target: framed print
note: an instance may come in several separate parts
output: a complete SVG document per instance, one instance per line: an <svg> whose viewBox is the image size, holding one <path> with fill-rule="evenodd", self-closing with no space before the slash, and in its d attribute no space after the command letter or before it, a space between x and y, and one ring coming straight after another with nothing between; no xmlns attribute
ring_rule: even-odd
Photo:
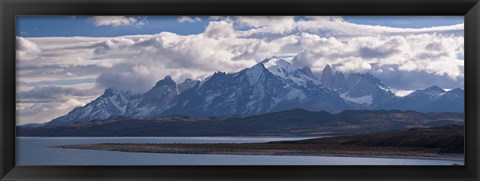
<svg viewBox="0 0 480 181"><path fill-rule="evenodd" d="M274 1L176 1L104 1L100 2L78 1L20 1L2 1L1 41L2 45L1 82L1 180L114 179L148 180L241 179L272 179L276 180L321 179L341 180L364 179L436 180L441 179L478 180L478 102L478 62L480 6L477 1L410 2L393 0L388 2Z"/></svg>
<svg viewBox="0 0 480 181"><path fill-rule="evenodd" d="M21 165L257 165L464 165L464 47L463 16L218 16L211 17L202 16L16 16L17 31L17 95L16 164ZM57 32L51 28L69 24L72 28L63 27ZM150 31L160 31L152 35L143 35Z"/></svg>

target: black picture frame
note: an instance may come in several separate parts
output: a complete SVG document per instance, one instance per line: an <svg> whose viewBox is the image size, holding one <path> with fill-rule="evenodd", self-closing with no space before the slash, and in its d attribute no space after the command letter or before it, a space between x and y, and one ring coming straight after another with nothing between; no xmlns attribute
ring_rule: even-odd
<svg viewBox="0 0 480 181"><path fill-rule="evenodd" d="M1 59L0 64L0 176L0 180L140 180L461 180L479 180L480 152L479 136L480 126L479 122L480 102L479 92L480 88L480 5L479 0L105 0L101 1L89 0L0 0L1 19L0 24ZM15 166L15 98L16 94L15 67L15 17L19 15L463 15L465 19L465 146L465 166L459 166L220 166L58 166Z"/></svg>

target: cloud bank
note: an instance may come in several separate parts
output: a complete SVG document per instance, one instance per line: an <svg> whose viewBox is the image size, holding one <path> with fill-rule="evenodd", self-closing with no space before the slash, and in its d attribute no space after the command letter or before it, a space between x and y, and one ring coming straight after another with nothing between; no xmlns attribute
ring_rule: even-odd
<svg viewBox="0 0 480 181"><path fill-rule="evenodd" d="M182 16L178 18L177 17L177 21L181 23L187 22L190 23L201 21L201 19L202 18L198 17Z"/></svg>
<svg viewBox="0 0 480 181"><path fill-rule="evenodd" d="M137 17L117 16L95 16L91 18L90 19L91 23L92 23L96 26L111 26L115 27L122 26L126 26L135 25L140 26L144 24L144 22L141 18Z"/></svg>

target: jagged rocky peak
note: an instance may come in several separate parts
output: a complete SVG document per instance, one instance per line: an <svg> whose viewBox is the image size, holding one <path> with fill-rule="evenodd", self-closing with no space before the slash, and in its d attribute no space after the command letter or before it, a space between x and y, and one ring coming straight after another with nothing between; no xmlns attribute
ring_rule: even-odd
<svg viewBox="0 0 480 181"><path fill-rule="evenodd" d="M414 96L429 95L427 96L441 95L445 93L446 91L443 89L435 85L432 86L424 89L417 90L413 92L406 96L410 96L410 97Z"/></svg>
<svg viewBox="0 0 480 181"><path fill-rule="evenodd" d="M289 64L288 62L284 62L282 63L283 60L279 59L280 58L274 56L274 57L269 58L265 59L259 63L249 68L245 69L245 72L248 74L255 75L259 75L262 73L266 71L269 71L273 73L272 70L284 73L286 73L285 67L288 67L288 65L286 66L281 64Z"/></svg>
<svg viewBox="0 0 480 181"><path fill-rule="evenodd" d="M395 98L395 96L388 87L381 80L374 76L368 73L350 73L347 78L348 91L340 95L345 99L349 100L351 102L359 102L355 100L369 100L367 106L374 107L383 104Z"/></svg>
<svg viewBox="0 0 480 181"><path fill-rule="evenodd" d="M369 73L350 73L348 76L347 80L350 82L355 82L359 80L359 79L363 79L373 83L381 83L381 81L377 78Z"/></svg>
<svg viewBox="0 0 480 181"><path fill-rule="evenodd" d="M445 93L446 91L439 87L435 85L430 87L429 87L423 90L422 91L427 94L431 95L434 94L438 94Z"/></svg>
<svg viewBox="0 0 480 181"><path fill-rule="evenodd" d="M348 75L347 82L349 89L351 89L359 84L367 83L373 86L374 85L379 88L387 92L391 92L390 90L381 80L374 76L369 73L351 73Z"/></svg>
<svg viewBox="0 0 480 181"><path fill-rule="evenodd" d="M347 83L350 89L356 86L362 85L365 84L371 86L377 87L385 91L390 92L389 88L385 85L384 84L381 80L374 76L369 73L351 73L348 75L347 82Z"/></svg>
<svg viewBox="0 0 480 181"><path fill-rule="evenodd" d="M194 82L195 80L188 78L187 78L183 81L185 82L181 82L183 83Z"/></svg>
<svg viewBox="0 0 480 181"><path fill-rule="evenodd" d="M330 66L330 65L327 64L323 70L322 73L321 81L324 86L328 88L333 88L333 85L334 83L332 70Z"/></svg>
<svg viewBox="0 0 480 181"><path fill-rule="evenodd" d="M266 70L275 76L287 81L293 83L298 86L304 86L309 83L319 84L318 82L318 78L312 73L311 69L307 66L299 66L292 63L284 59L274 56L275 57L268 58L262 61L253 67L264 67L265 69L260 70Z"/></svg>
<svg viewBox="0 0 480 181"><path fill-rule="evenodd" d="M109 97L113 96L118 93L118 91L112 88L107 88L102 95L104 97Z"/></svg>
<svg viewBox="0 0 480 181"><path fill-rule="evenodd" d="M330 74L332 74L332 69L330 65L328 63L324 68L322 72L328 74L332 75Z"/></svg>
<svg viewBox="0 0 480 181"><path fill-rule="evenodd" d="M227 73L220 71L218 71L216 72L205 81L206 82L212 82L219 79L224 79L222 78L227 77ZM242 70L245 71L245 70L246 69Z"/></svg>
<svg viewBox="0 0 480 181"><path fill-rule="evenodd" d="M267 58L251 67L242 70L236 73L233 73L233 75L238 76L242 76L246 75L246 77L250 84L251 85L257 84L260 80L265 78L265 76L273 75L281 77L285 79L286 78L292 73L290 70L291 67L289 63L284 60L274 56L275 57ZM222 74L221 76L222 72L218 72L213 75L213 76L220 77L226 76L225 72L223 76Z"/></svg>
<svg viewBox="0 0 480 181"><path fill-rule="evenodd" d="M104 92L100 97L106 98L111 97L119 96L123 96L127 98L131 97L138 96L138 94L136 94L128 90L121 90L110 88L106 88Z"/></svg>
<svg viewBox="0 0 480 181"><path fill-rule="evenodd" d="M266 68L275 67L281 67L286 68L293 65L290 64L292 63L287 62L287 61L276 56L272 56L274 57L264 59L263 61L258 64L263 64Z"/></svg>
<svg viewBox="0 0 480 181"><path fill-rule="evenodd" d="M102 96L107 97L115 96L116 95L120 93L125 92L123 91L117 90L112 88L109 88L105 89L105 90Z"/></svg>
<svg viewBox="0 0 480 181"><path fill-rule="evenodd" d="M334 90L338 91L342 93L346 91L348 88L348 86L344 75L342 72L338 72L338 71L334 73L332 70L331 66L327 64L323 70L322 72L322 76L321 81L324 86L333 90Z"/></svg>
<svg viewBox="0 0 480 181"><path fill-rule="evenodd" d="M165 78L157 82L155 86L149 91L145 94L149 94L149 92L167 91L171 91L176 90L177 85L175 81L169 76L166 76Z"/></svg>
<svg viewBox="0 0 480 181"><path fill-rule="evenodd" d="M213 76L217 76L220 75L221 76L226 75L226 73L221 71L219 71L215 72L212 76L213 78Z"/></svg>
<svg viewBox="0 0 480 181"><path fill-rule="evenodd" d="M177 89L179 94L195 86L200 83L200 81L191 79L189 78L188 78L184 80L185 81L177 85Z"/></svg>
<svg viewBox="0 0 480 181"><path fill-rule="evenodd" d="M337 89L338 91L343 93L344 92L348 89L348 87L344 74L341 72L337 72L333 75L333 79L335 83L334 85L334 89Z"/></svg>
<svg viewBox="0 0 480 181"><path fill-rule="evenodd" d="M249 68L245 69L245 73L248 77L248 80L251 85L253 85L259 82L262 77L264 77L265 73L268 72L268 71L264 65L265 64L258 64L254 66Z"/></svg>
<svg viewBox="0 0 480 181"><path fill-rule="evenodd" d="M161 80L156 83L155 87L156 87L165 86L163 85L171 86L176 85L176 82L171 78L172 77L168 75L164 77L165 78Z"/></svg>
<svg viewBox="0 0 480 181"><path fill-rule="evenodd" d="M304 74L311 78L315 80L318 80L318 78L314 75L309 66L305 66L302 68L297 70L297 72Z"/></svg>
<svg viewBox="0 0 480 181"><path fill-rule="evenodd" d="M66 115L57 118L49 122L48 125L52 126L64 124L72 122L81 121L86 121L98 119L106 119L112 116L124 115L130 107L130 103L135 101L142 95L138 94L134 94L130 91L107 88L102 95L97 98L91 102L83 106L75 108Z"/></svg>
<svg viewBox="0 0 480 181"><path fill-rule="evenodd" d="M268 58L259 63L260 64L262 65L271 72L275 74L278 73L284 74L282 75L284 76L289 76L293 71L301 69L303 67L300 67L296 66L289 62L285 60L275 56Z"/></svg>
<svg viewBox="0 0 480 181"><path fill-rule="evenodd" d="M280 59L276 56L273 56L269 58L266 58L262 61L259 63L265 64L272 61L276 61Z"/></svg>
<svg viewBox="0 0 480 181"><path fill-rule="evenodd" d="M274 61L272 62L277 61L281 59L276 56L273 56L269 58L265 58L263 61L259 62L264 64L272 61Z"/></svg>
<svg viewBox="0 0 480 181"><path fill-rule="evenodd" d="M166 76L165 78L157 82L155 86L143 95L143 97L141 101L138 106L141 107L155 105L159 103L160 102L164 103L166 102L170 102L173 97L177 95L178 95L177 88L177 84L172 79L170 76Z"/></svg>
<svg viewBox="0 0 480 181"><path fill-rule="evenodd" d="M464 95L464 90L460 88L457 88L453 89L449 91L445 92L444 96L445 95L447 97L462 97L463 99Z"/></svg>

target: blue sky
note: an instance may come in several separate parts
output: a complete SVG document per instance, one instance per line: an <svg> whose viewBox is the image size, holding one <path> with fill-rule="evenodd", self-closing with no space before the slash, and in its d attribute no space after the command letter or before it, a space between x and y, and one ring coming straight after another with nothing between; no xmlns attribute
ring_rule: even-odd
<svg viewBox="0 0 480 181"><path fill-rule="evenodd" d="M181 23L177 21L178 16L158 16L140 17L141 21L143 21L145 25L123 26L119 26L115 27L111 26L95 26L92 22L89 16L19 16L17 19L17 36L30 37L72 36L110 37L126 35L149 34L156 34L165 31L174 32L182 35L202 33L209 21L199 21L192 23L187 22ZM209 17L204 17L201 19L205 19Z"/></svg>
<svg viewBox="0 0 480 181"><path fill-rule="evenodd" d="M89 16L17 16L17 36L26 37L56 37L80 36L99 37L112 37L126 35L151 34L155 34L166 31L182 35L197 34L203 32L209 23L209 17L198 17L202 20L191 22L177 22L178 16L158 16L138 17L139 21L143 21L143 25L125 26L95 26ZM375 25L403 28L427 28L437 26L445 26L463 23L465 17L461 16L343 16L345 21L358 24Z"/></svg>

